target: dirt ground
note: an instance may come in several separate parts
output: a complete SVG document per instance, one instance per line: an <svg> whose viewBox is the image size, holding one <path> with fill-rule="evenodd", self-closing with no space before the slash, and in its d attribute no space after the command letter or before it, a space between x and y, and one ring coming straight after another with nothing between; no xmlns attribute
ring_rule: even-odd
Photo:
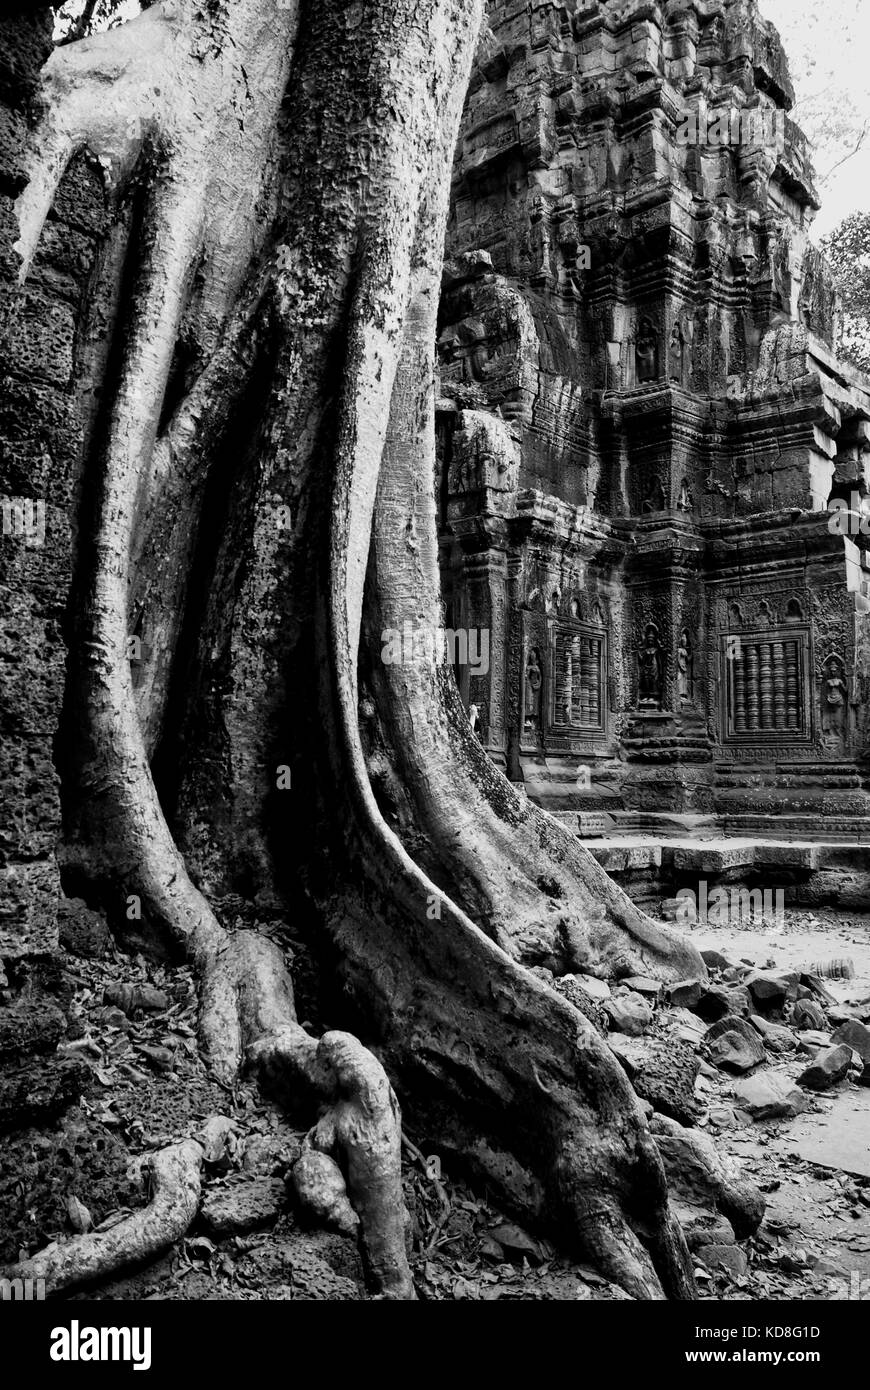
<svg viewBox="0 0 870 1390"><path fill-rule="evenodd" d="M99 959L71 959L71 1025L58 1050L87 1064L89 1080L81 1101L52 1126L16 1132L0 1145L0 1209L4 1210L0 1263L89 1228L105 1229L149 1197L138 1170L143 1155L183 1136L210 1136L202 1212L187 1237L151 1265L76 1298L227 1299L366 1299L361 1263L353 1242L336 1234L305 1229L294 1210L285 1180L299 1152L306 1123L283 1116L250 1085L229 1094L206 1076L195 1041L195 996L190 972L125 955L110 946ZM761 1228L743 1247L747 1268L732 1273L696 1260L700 1298L756 1300L869 1298L870 1287L870 1089L845 1080L825 1094L808 1093L809 1110L795 1119L755 1122L738 1107L732 1077L703 1060L695 1088L699 1108L697 1125L764 1193L768 1207ZM411 1215L414 1270L421 1298L432 1300L576 1300L625 1298L587 1266L557 1253L552 1243L532 1236L451 1171L451 1164L417 1150L411 1133L406 1144L406 1194ZM700 948L715 948L735 963L789 970L836 958L852 959L855 978L824 981L844 1007L870 997L870 916L788 910L780 922L725 929L698 928L691 935ZM795 1049L762 1062L797 1078L809 1059ZM681 1015L659 1004L653 1027L660 1037L674 1031ZM827 1133L824 1161L800 1156L808 1136Z"/></svg>

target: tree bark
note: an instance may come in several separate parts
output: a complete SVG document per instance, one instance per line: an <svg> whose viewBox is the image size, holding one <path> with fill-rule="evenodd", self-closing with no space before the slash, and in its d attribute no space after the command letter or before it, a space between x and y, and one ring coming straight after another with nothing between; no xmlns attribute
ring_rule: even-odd
<svg viewBox="0 0 870 1390"><path fill-rule="evenodd" d="M45 73L46 115L34 138L30 184L18 205L23 276L64 168L79 143L102 156L119 190L150 160L146 195L127 253L130 286L115 325L120 364L104 426L92 433L93 515L84 520L67 696L72 749L65 772L67 827L79 872L100 885L119 917L132 894L151 928L184 947L202 976L201 1038L215 1068L228 1081L248 1062L273 1086L312 1084L326 1108L308 1149L339 1163L377 1287L388 1297L414 1296L404 1250L398 1110L388 1073L434 1145L465 1157L515 1211L554 1229L636 1297L691 1296L690 1260L668 1203L661 1161L627 1079L594 1025L526 967L704 977L698 953L641 915L561 826L521 800L472 739L448 670L383 666L378 657L382 627L440 623L433 487L433 362L437 300L452 158L483 0L317 0L277 13L271 0L237 0L202 12L186 0L167 0L127 26L56 51ZM280 952L253 932L228 933L215 910L222 894L241 889L258 910L314 911L345 988L344 1008L376 1055L346 1034L328 1033L317 1043L300 1029ZM132 605L154 638L137 695L126 656ZM149 761L157 745L182 765L162 806ZM167 406L181 338L195 344L195 365L176 405ZM182 625L195 633L178 690ZM395 789L386 817L372 784ZM256 403L256 416L241 430L233 412ZM292 792L279 791L281 768L292 771ZM274 523L277 507L293 518L292 530Z"/></svg>

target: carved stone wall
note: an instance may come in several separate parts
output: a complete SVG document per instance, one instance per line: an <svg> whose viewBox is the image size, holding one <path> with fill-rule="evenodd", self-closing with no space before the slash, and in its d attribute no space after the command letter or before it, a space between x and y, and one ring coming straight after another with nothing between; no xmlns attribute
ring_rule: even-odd
<svg viewBox="0 0 870 1390"><path fill-rule="evenodd" d="M469 597L474 614L499 626L493 674L478 677L474 700L488 711L482 738L492 754L539 799L563 807L577 761L627 825L662 812L710 816L734 828L790 814L796 831L820 812L838 829L861 830L870 810L862 785L870 664L866 542L830 532L828 501L870 481L870 382L835 356L837 305L829 268L807 237L818 202L804 136L787 115L794 98L781 42L752 0L668 0L658 4L494 0L476 61L457 155L439 338L442 550L446 592Z"/></svg>

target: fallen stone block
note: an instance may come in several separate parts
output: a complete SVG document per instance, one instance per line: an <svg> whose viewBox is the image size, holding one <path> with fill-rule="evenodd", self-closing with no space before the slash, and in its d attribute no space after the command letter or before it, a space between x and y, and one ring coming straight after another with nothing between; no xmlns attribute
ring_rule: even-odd
<svg viewBox="0 0 870 1390"><path fill-rule="evenodd" d="M685 980L666 986L666 999L671 1006L689 1009L693 1009L699 1001L704 987L699 980Z"/></svg>
<svg viewBox="0 0 870 1390"><path fill-rule="evenodd" d="M727 1218L720 1213L711 1213L700 1208L686 1206L676 1203L675 1213L683 1230L690 1250L696 1252L705 1246L736 1245L736 1238L733 1228Z"/></svg>
<svg viewBox="0 0 870 1390"><path fill-rule="evenodd" d="M791 1014L791 1021L796 1028L803 1030L822 1029L826 1027L827 1019L823 1008L816 1000L804 998L796 1001Z"/></svg>
<svg viewBox="0 0 870 1390"><path fill-rule="evenodd" d="M651 1024L653 1016L651 1008L642 997L636 994L617 995L604 1002L603 1007L609 1018L612 1029L634 1037L641 1036Z"/></svg>
<svg viewBox="0 0 870 1390"><path fill-rule="evenodd" d="M819 1091L827 1090L844 1079L852 1063L852 1055L851 1048L843 1045L819 1049L810 1065L798 1079L799 1084L808 1088Z"/></svg>
<svg viewBox="0 0 870 1390"><path fill-rule="evenodd" d="M41 1060L0 1076L0 1130L8 1132L51 1121L79 1099L89 1077L89 1068L80 1061L50 1058Z"/></svg>
<svg viewBox="0 0 870 1390"><path fill-rule="evenodd" d="M263 1228L276 1220L286 1208L287 1199L284 1183L275 1178L246 1176L231 1180L224 1186L214 1187L207 1192L202 1205L202 1219L212 1233L221 1236Z"/></svg>
<svg viewBox="0 0 870 1390"><path fill-rule="evenodd" d="M632 1038L615 1033L608 1038L609 1046L624 1068L639 1098L649 1103L655 1111L671 1118L686 1126L694 1125L698 1114L698 1105L694 1089L700 1063L692 1047L680 1042L655 1038Z"/></svg>
<svg viewBox="0 0 870 1390"><path fill-rule="evenodd" d="M111 943L111 933L104 917L99 913L90 909L83 900L62 898L58 904L58 925L59 943L72 954L85 959L97 959L105 954Z"/></svg>
<svg viewBox="0 0 870 1390"><path fill-rule="evenodd" d="M42 1054L53 1051L66 1031L66 1020L62 1012L55 1005L44 1000L19 1000L12 1004L0 1007L0 1063L4 1063L33 1054Z"/></svg>
<svg viewBox="0 0 870 1390"><path fill-rule="evenodd" d="M634 976L620 979L619 984L642 996L649 1002L657 1002L661 997L664 987L661 981L650 978L639 976Z"/></svg>
<svg viewBox="0 0 870 1390"><path fill-rule="evenodd" d="M787 999L797 997L798 976L794 974L776 974L768 972L755 971L747 977L745 983L754 1000L762 1010L767 1011L782 1007Z"/></svg>
<svg viewBox="0 0 870 1390"><path fill-rule="evenodd" d="M796 1033L799 1049L810 1056L814 1056L821 1049L830 1045L830 1035L825 1031L810 1029Z"/></svg>
<svg viewBox="0 0 870 1390"><path fill-rule="evenodd" d="M764 1018L759 1015L751 1015L749 1021L760 1035L766 1047L775 1052L794 1051L797 1046L797 1040L791 1030L785 1026Z"/></svg>
<svg viewBox="0 0 870 1390"><path fill-rule="evenodd" d="M741 1278L746 1274L748 1266L747 1256L738 1245L706 1245L698 1251L698 1257L705 1266L714 1271L722 1271L734 1278Z"/></svg>
<svg viewBox="0 0 870 1390"><path fill-rule="evenodd" d="M692 1007L692 1011L707 1022L714 1022L730 1013L732 1009L732 1001L730 992L724 985L711 984L702 988L701 995L696 1004Z"/></svg>
<svg viewBox="0 0 870 1390"><path fill-rule="evenodd" d="M732 964L720 951L713 949L707 949L700 952L705 964L709 969L721 970L726 969Z"/></svg>
<svg viewBox="0 0 870 1390"><path fill-rule="evenodd" d="M763 1219L765 1208L764 1197L755 1185L741 1177L733 1161L721 1154L710 1137L696 1130L687 1129L665 1115L655 1114L649 1125L662 1157L669 1183L678 1201L726 1215L738 1239L744 1239L755 1232Z"/></svg>
<svg viewBox="0 0 870 1390"><path fill-rule="evenodd" d="M741 1073L748 1071L765 1059L764 1046L757 1031L745 1019L729 1016L711 1025L703 1037L712 1060L720 1069Z"/></svg>
<svg viewBox="0 0 870 1390"><path fill-rule="evenodd" d="M792 1079L782 1072L766 1071L738 1080L733 1087L738 1106L754 1120L759 1121L777 1118L790 1118L809 1109L809 1102Z"/></svg>
<svg viewBox="0 0 870 1390"><path fill-rule="evenodd" d="M870 1028L857 1020L849 1020L838 1027L832 1035L831 1040L832 1044L843 1044L849 1046L854 1052L858 1053L865 1066L870 1062Z"/></svg>

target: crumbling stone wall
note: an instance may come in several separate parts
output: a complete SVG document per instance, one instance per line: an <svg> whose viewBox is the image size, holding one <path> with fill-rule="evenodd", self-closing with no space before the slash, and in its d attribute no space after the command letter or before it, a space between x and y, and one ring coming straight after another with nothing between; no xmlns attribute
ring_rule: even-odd
<svg viewBox="0 0 870 1390"><path fill-rule="evenodd" d="M77 338L102 226L103 204L100 178L83 157L62 183L26 287L20 286L14 203L24 183L23 147L38 97L38 71L51 50L52 11L27 7L0 21L0 473L0 851L0 958L10 959L47 952L56 944L59 877L56 854L61 828L59 785L53 754L61 716L65 673L64 618L72 577L73 540L79 483L82 430L76 409Z"/></svg>

